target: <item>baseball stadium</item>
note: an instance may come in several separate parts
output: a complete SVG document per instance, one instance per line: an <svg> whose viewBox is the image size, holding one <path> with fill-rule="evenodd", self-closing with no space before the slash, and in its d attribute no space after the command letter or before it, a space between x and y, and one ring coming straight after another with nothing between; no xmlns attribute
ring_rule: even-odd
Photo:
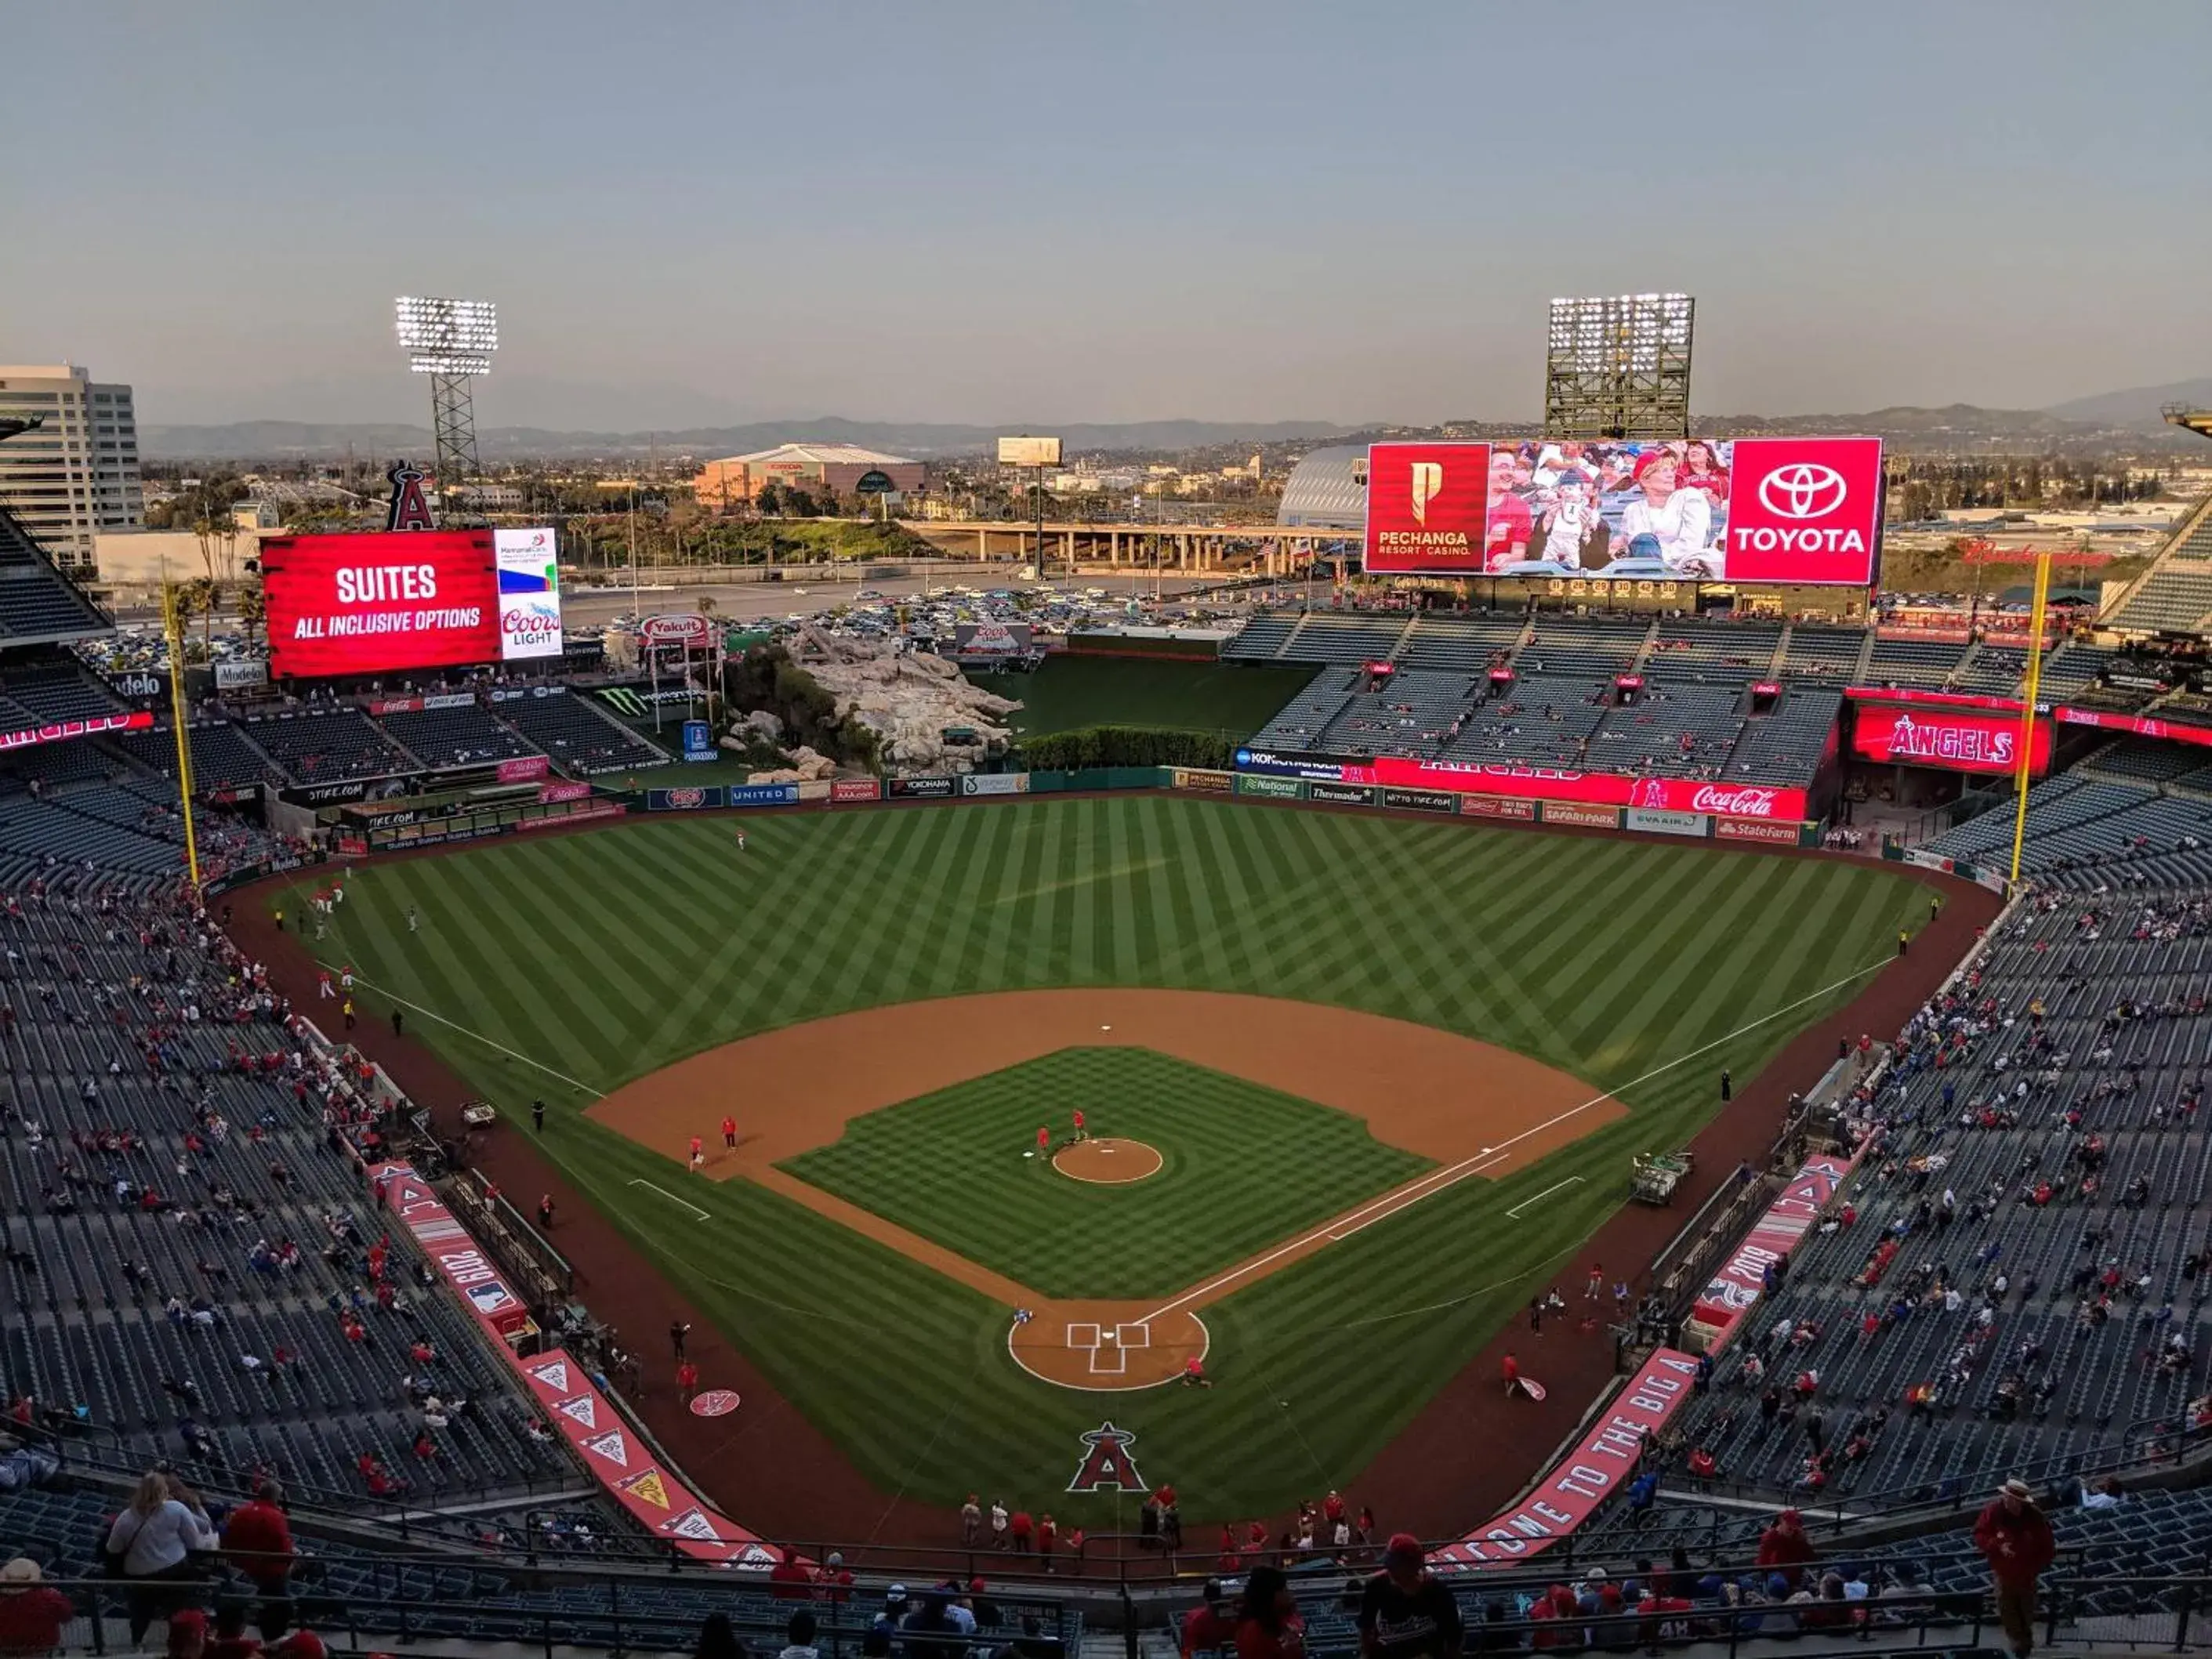
<svg viewBox="0 0 2212 1659"><path fill-rule="evenodd" d="M131 1651L191 1617L369 1652L684 1650L715 1614L750 1644L1137 1655L1235 1645L1202 1620L1239 1583L1281 1583L1313 1651L1351 1655L1394 1596L1487 1646L1927 1648L2185 1646L2212 1527L2205 1083L2212 889L2212 700L2202 689L2212 500L2180 513L2146 570L2089 608L1992 611L1885 604L1881 445L1857 435L1584 441L1565 435L1316 447L1289 480L1278 520L1163 594L1084 608L1004 568L747 626L676 608L598 625L553 528L433 522L416 471L393 466L393 526L264 540L264 641L192 663L173 603L157 673L111 671L117 622L0 509L0 1386L3 1621L43 1607L62 1651ZM400 568L483 605L411 612Z"/></svg>

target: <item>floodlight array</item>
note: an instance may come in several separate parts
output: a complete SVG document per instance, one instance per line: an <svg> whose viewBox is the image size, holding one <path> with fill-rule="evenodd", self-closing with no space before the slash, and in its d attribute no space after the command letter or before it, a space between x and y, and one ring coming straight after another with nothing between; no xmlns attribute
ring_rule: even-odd
<svg viewBox="0 0 2212 1659"><path fill-rule="evenodd" d="M411 372L451 375L479 375L489 373L492 354L498 347L495 302L419 296L401 296L395 301L396 326L399 344L409 352Z"/></svg>

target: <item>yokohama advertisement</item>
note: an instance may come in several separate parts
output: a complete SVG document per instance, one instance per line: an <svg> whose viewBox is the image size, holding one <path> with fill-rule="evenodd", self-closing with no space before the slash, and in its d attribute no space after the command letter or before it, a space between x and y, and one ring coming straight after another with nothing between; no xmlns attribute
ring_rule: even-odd
<svg viewBox="0 0 2212 1659"><path fill-rule="evenodd" d="M1370 572L1743 581L1867 586L1873 582L1881 530L1884 478L1881 441L1866 437L1782 437L1656 441L1376 444L1369 448L1365 556Z"/></svg>
<svg viewBox="0 0 2212 1659"><path fill-rule="evenodd" d="M2017 717L1989 715L1956 711L1861 706L1856 712L1853 751L1865 759L1973 773L2010 774L2018 768L2021 720ZM2032 775L2046 771L2051 759L2052 725L2047 719L2037 718L2029 764Z"/></svg>
<svg viewBox="0 0 2212 1659"><path fill-rule="evenodd" d="M277 678L316 678L495 662L502 655L498 582L490 531L310 535L270 538L261 544L271 672Z"/></svg>
<svg viewBox="0 0 2212 1659"><path fill-rule="evenodd" d="M1525 1501L1460 1540L1431 1553L1430 1565L1446 1571L1524 1561L1574 1534L1607 1498L1626 1488L1640 1468L1645 1438L1657 1434L1691 1396L1698 1362L1687 1352L1658 1347L1559 1463L1536 1482Z"/></svg>
<svg viewBox="0 0 2212 1659"><path fill-rule="evenodd" d="M1765 1268L1786 1261L1808 1232L1850 1171L1854 1159L1824 1156L1808 1161L1771 1203L1769 1208L1699 1295L1693 1316L1709 1333L1707 1346L1713 1346L1761 1294Z"/></svg>

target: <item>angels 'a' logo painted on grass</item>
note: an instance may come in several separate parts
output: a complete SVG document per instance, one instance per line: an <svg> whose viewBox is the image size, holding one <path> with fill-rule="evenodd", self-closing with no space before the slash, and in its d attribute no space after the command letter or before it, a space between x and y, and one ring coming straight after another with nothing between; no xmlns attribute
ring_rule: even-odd
<svg viewBox="0 0 2212 1659"><path fill-rule="evenodd" d="M709 1389L695 1396L689 1406L691 1413L701 1417L712 1418L727 1414L736 1410L741 1402L740 1397L735 1391L726 1389Z"/></svg>
<svg viewBox="0 0 2212 1659"><path fill-rule="evenodd" d="M1085 1447L1085 1456L1066 1489L1071 1492L1092 1492L1107 1490L1143 1492L1149 1490L1131 1454L1136 1435L1108 1421L1080 1437Z"/></svg>

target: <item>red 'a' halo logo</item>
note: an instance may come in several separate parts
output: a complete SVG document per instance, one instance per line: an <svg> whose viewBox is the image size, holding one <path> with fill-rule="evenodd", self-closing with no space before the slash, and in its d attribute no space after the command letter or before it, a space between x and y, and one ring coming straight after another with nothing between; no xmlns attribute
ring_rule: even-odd
<svg viewBox="0 0 2212 1659"><path fill-rule="evenodd" d="M425 475L404 459L397 463L386 475L392 487L387 509L387 531L428 531L435 528L423 488Z"/></svg>
<svg viewBox="0 0 2212 1659"><path fill-rule="evenodd" d="M1108 1421L1079 1437L1086 1448L1082 1461L1066 1488L1069 1492L1091 1492L1110 1490L1142 1493L1149 1490L1131 1454L1136 1435Z"/></svg>

